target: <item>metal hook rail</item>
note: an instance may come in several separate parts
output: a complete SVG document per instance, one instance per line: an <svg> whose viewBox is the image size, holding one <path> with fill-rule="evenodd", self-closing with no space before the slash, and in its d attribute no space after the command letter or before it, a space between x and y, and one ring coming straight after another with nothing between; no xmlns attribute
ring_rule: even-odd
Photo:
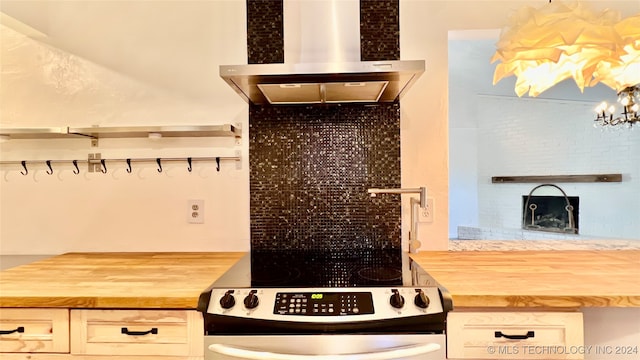
<svg viewBox="0 0 640 360"><path fill-rule="evenodd" d="M216 170L220 172L220 160L226 160L241 161L241 156L218 156L216 157L180 157L162 158L158 157L150 158L118 158L102 159L72 160L31 160L9 161L0 161L0 166L13 165L18 165L22 166L21 174L26 176L29 172L27 165L36 163L45 164L47 167L47 174L52 175L54 174L53 164L72 164L74 167L73 173L77 175L81 172L78 167L78 163L87 163L90 172L98 172L107 173L106 162L125 162L127 166L126 171L132 173L132 163L137 162L137 163L152 162L157 164L158 173L162 173L162 162L185 162L186 168L190 173L193 169L192 162L216 162Z"/></svg>

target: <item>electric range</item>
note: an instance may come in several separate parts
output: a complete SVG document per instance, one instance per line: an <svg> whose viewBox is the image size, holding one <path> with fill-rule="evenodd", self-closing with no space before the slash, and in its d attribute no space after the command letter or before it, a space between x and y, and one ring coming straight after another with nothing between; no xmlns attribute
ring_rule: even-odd
<svg viewBox="0 0 640 360"><path fill-rule="evenodd" d="M319 251L253 251L241 259L200 295L198 309L204 317L205 359L279 359L296 360L325 358L335 359L444 359L446 354L445 346L446 314L453 309L450 293L400 249L377 250Z"/></svg>

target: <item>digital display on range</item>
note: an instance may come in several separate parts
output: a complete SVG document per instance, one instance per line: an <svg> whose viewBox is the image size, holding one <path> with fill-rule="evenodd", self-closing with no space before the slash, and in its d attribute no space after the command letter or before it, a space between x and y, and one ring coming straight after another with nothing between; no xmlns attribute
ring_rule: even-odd
<svg viewBox="0 0 640 360"><path fill-rule="evenodd" d="M274 314L287 315L322 316L338 316L353 315L374 314L374 309L372 295L370 292L356 292L298 293L284 293L278 292L276 296L274 307Z"/></svg>

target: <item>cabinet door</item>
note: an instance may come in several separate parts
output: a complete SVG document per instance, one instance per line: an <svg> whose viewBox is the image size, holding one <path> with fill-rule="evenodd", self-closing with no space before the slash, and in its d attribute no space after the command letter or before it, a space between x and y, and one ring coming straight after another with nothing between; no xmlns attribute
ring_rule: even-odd
<svg viewBox="0 0 640 360"><path fill-rule="evenodd" d="M203 327L202 315L194 310L71 310L71 353L75 355L128 355L203 356Z"/></svg>
<svg viewBox="0 0 640 360"><path fill-rule="evenodd" d="M578 312L569 313L563 312L449 312L447 319L447 343L448 359L580 359L584 359L583 334L583 321L582 314Z"/></svg>
<svg viewBox="0 0 640 360"><path fill-rule="evenodd" d="M69 353L69 309L0 308L0 352L55 353Z"/></svg>

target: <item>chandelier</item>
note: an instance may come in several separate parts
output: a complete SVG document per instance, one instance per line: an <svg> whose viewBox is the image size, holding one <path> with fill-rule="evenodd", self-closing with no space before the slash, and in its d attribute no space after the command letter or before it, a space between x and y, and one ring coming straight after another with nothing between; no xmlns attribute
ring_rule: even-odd
<svg viewBox="0 0 640 360"><path fill-rule="evenodd" d="M596 109L595 127L600 127L621 125L625 125L630 128L636 123L640 122L640 118L638 112L640 109L640 86L632 86L626 88L619 93L618 94L618 101L622 106L622 112L619 116L614 118L615 106L609 106L606 102L602 102Z"/></svg>
<svg viewBox="0 0 640 360"><path fill-rule="evenodd" d="M597 12L585 7L579 2L568 3L551 2L540 9L525 7L519 10L510 20L510 24L502 30L496 52L492 58L491 63L498 61L494 74L494 85L503 78L513 75L517 77L515 91L519 97L525 94L534 97L561 81L572 78L580 90L601 83L618 92L618 101L622 106L622 112L619 117L614 117L615 108L603 103L596 109L597 113L596 125L611 126L625 124L629 127L638 122L640 71L640 13L621 20L618 12L609 9Z"/></svg>

